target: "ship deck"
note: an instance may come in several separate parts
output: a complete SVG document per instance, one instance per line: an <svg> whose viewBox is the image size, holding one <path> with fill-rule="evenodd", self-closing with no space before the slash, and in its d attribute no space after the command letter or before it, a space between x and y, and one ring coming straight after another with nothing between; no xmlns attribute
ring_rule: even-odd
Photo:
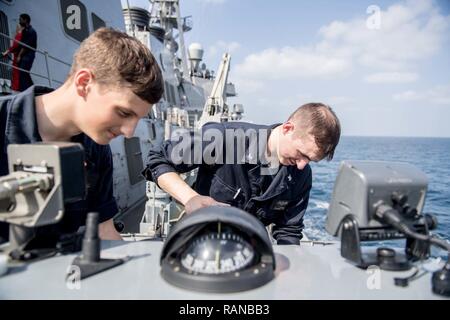
<svg viewBox="0 0 450 320"><path fill-rule="evenodd" d="M11 268L8 273L0 278L0 299L158 299L194 299L252 300L293 299L442 299L431 292L431 272L412 282L406 288L394 286L394 277L405 277L411 274L412 270L403 272L373 271L360 269L345 261L340 255L339 242L323 242L305 241L299 246L274 246L277 266L275 278L264 286L244 292L223 294L200 293L178 288L167 283L160 275L159 259L163 241L103 241L102 257L129 257L128 262L115 268L82 280L78 289L73 285L71 289L66 285L65 276L69 266L75 255L58 256L40 261L21 267Z"/></svg>

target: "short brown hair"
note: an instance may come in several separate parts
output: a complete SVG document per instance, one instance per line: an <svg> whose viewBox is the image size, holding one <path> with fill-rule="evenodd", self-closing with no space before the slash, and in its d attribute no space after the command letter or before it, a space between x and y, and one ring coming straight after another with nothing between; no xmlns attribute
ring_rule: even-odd
<svg viewBox="0 0 450 320"><path fill-rule="evenodd" d="M138 40L120 31L109 28L99 28L81 43L79 48L74 55L73 62L69 75L69 79L78 70L82 68L88 68L92 70L96 80L101 84L118 86L130 88L139 98L153 104L159 101L163 94L163 80L161 71L155 59L149 49Z"/></svg>
<svg viewBox="0 0 450 320"><path fill-rule="evenodd" d="M329 162L333 158L335 149L340 139L341 129L339 120L333 110L329 106L322 103L309 103L301 106L289 117L288 121L294 121L299 124L301 130L306 130L306 132L314 136L315 142L321 153L321 158L326 158Z"/></svg>

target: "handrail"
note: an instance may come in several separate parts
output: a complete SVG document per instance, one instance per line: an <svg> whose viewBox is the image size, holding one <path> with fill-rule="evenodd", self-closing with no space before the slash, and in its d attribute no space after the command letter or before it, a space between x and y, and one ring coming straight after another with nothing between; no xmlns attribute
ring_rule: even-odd
<svg viewBox="0 0 450 320"><path fill-rule="evenodd" d="M32 47L20 41L15 40L15 38L9 36L1 32L0 31L0 36L6 37L7 38L13 41L15 41L22 45L23 46L37 52L42 54L45 55L47 54L49 58L66 65L70 67L72 65L68 63L50 55L49 55L47 51L42 51Z"/></svg>
<svg viewBox="0 0 450 320"><path fill-rule="evenodd" d="M14 69L16 69L20 71L29 73L38 77L43 78L49 80L51 80L47 77L30 71L17 67L10 64L6 63L0 61L0 64L3 65L10 67ZM54 82L56 82L60 84L62 84L64 83L55 79L50 79Z"/></svg>
<svg viewBox="0 0 450 320"><path fill-rule="evenodd" d="M55 61L65 65L71 68L71 64L68 63L50 55L47 51L42 51L32 47L20 41L16 40L8 35L1 32L0 33L0 37L4 37L10 40L14 41L18 43L22 46L41 54L44 56L47 76L44 76L40 74L35 73L30 70L26 70L18 67L11 64L5 63L1 61L0 62L1 65L5 65L14 69L16 69L36 76L42 78L47 79L50 87L53 87L53 82L58 82L56 83L62 84L63 82L56 80L51 77L51 74L48 62L48 59L52 59Z"/></svg>

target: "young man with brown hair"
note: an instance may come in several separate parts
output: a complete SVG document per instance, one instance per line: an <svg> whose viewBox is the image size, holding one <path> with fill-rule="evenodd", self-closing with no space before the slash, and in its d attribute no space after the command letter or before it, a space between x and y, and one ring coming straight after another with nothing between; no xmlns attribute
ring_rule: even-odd
<svg viewBox="0 0 450 320"><path fill-rule="evenodd" d="M163 189L184 205L187 214L200 208L215 205L233 205L255 215L266 225L273 224L272 234L279 244L298 244L302 237L303 219L308 203L310 190L312 186L312 172L308 163L312 161L317 162L325 158L331 160L339 140L341 131L339 120L331 108L321 103L310 103L300 107L282 124L268 126L239 122L208 123L203 126L197 141L181 134L150 151L146 168L143 173L147 179L155 182ZM197 179L193 189L177 175L199 167ZM198 154L199 149L202 154L199 162ZM240 130L244 134L237 134Z"/></svg>
<svg viewBox="0 0 450 320"><path fill-rule="evenodd" d="M112 172L113 168L111 151L108 143L115 137L121 135L131 138L139 120L149 113L153 104L159 101L163 93L163 83L161 71L150 50L136 39L122 32L107 28L100 28L83 41L75 55L68 78L62 86L55 90L43 87L33 86L19 94L0 98L0 176L8 174L7 151L8 144L19 144L43 141L69 141L81 143L85 150L87 178L87 195L85 200L67 205L63 219L58 225L38 230L41 234L57 232L64 233L75 232L79 226L84 225L87 213L92 211L99 212L100 217L99 234L102 239L121 239L120 234L115 230L112 218L118 210L113 194ZM3 225L0 237L7 241L6 225Z"/></svg>

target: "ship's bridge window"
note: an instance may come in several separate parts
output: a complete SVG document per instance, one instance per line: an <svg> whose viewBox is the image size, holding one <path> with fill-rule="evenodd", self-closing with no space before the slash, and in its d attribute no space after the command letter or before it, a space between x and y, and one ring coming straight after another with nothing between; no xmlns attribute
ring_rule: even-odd
<svg viewBox="0 0 450 320"><path fill-rule="evenodd" d="M89 28L87 16L87 12L86 8L83 3L77 0L60 0L61 15L64 32L71 38L79 42L83 41L83 40L89 36Z"/></svg>
<svg viewBox="0 0 450 320"><path fill-rule="evenodd" d="M0 65L0 78L4 79L8 79L11 80L11 70L9 66L7 65L11 62L9 62L7 57L4 57L4 58L0 56L0 62L2 62ZM2 34L9 35L9 31L8 20L6 14L2 11L0 9L0 31ZM8 49L10 45L10 41L7 37L3 36L0 35L0 52L4 52Z"/></svg>
<svg viewBox="0 0 450 320"><path fill-rule="evenodd" d="M104 20L103 20L94 13L91 14L92 18L92 23L94 31L102 27L106 27L106 24Z"/></svg>

